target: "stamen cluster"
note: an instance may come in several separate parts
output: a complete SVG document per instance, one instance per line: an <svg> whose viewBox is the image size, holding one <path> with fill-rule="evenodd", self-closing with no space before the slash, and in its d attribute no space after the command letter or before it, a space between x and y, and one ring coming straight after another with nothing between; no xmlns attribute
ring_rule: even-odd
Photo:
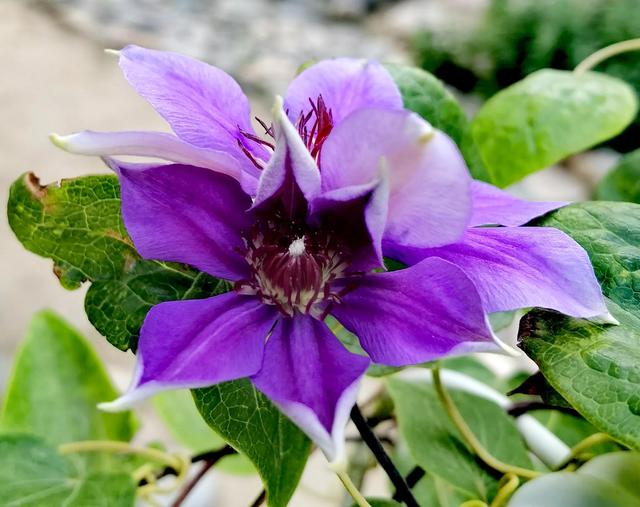
<svg viewBox="0 0 640 507"><path fill-rule="evenodd" d="M266 304L275 305L284 315L293 316L296 312L320 318L325 312L329 304L339 300L339 294L331 287L334 281L345 276L345 272L348 266L347 253L335 236L320 229L314 229L303 223L293 221L280 213L275 213L268 218L258 221L244 237L246 249L245 258L251 268L250 278L236 283L236 291L242 294L257 295Z"/></svg>

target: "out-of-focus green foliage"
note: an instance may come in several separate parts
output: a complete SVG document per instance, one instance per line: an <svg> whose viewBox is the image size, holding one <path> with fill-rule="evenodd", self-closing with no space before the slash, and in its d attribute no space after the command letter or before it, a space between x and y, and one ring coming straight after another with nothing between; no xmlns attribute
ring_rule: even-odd
<svg viewBox="0 0 640 507"><path fill-rule="evenodd" d="M537 70L545 68L572 69L581 61L596 50L619 41L640 37L640 0L492 0L485 18L472 34L460 33L449 36L424 32L416 35L412 44L418 65L435 74L449 84L467 92L474 91L484 96L490 96ZM617 56L598 65L597 70L625 80L640 92L640 53L636 52ZM614 142L615 146L623 151L628 151L637 147L637 140L640 133L640 119Z"/></svg>

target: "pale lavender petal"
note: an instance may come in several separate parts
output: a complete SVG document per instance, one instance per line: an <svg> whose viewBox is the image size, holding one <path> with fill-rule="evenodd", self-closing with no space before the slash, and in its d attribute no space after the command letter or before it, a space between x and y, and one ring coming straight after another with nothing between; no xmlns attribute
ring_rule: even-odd
<svg viewBox="0 0 640 507"><path fill-rule="evenodd" d="M364 107L399 110L403 109L403 101L397 86L388 72L378 62L344 58L338 58L320 62L308 68L295 78L289 86L286 94L285 107L292 122L296 121L301 114L307 114L312 110L309 99L315 102L321 95L327 107L331 110L334 123L338 123L352 112Z"/></svg>
<svg viewBox="0 0 640 507"><path fill-rule="evenodd" d="M454 142L443 133L436 130L414 113L366 109L355 112L337 126L323 145L321 158L323 194L342 188L363 185L379 178L381 168L388 170L390 189L388 212L384 237L401 244L419 247L438 246L457 241L464 233L471 210L470 177L465 163Z"/></svg>
<svg viewBox="0 0 640 507"><path fill-rule="evenodd" d="M121 410L161 390L202 387L255 374L261 367L264 353L265 341L277 317L275 307L263 305L258 299L230 292L207 299L165 302L151 308L146 317L140 332L136 371L130 390L117 400L101 405L104 410Z"/></svg>
<svg viewBox="0 0 640 507"><path fill-rule="evenodd" d="M469 226L493 225L514 226L524 225L535 218L561 207L566 206L569 202L539 202L522 200L490 184L479 181L473 181L471 186L472 204L472 212Z"/></svg>
<svg viewBox="0 0 640 507"><path fill-rule="evenodd" d="M199 148L183 141L170 134L157 132L132 131L126 132L104 132L85 131L65 136L59 136L53 133L50 137L53 143L60 148L76 154L105 157L116 156L134 156L149 157L177 163L207 168L219 173L228 175L238 180L247 179L256 179L249 173L244 173L243 168L235 159L224 152L210 149Z"/></svg>
<svg viewBox="0 0 640 507"><path fill-rule="evenodd" d="M307 433L324 452L331 462L342 455L344 444L344 432L350 410L355 402L358 381L368 367L369 359L349 353L324 323L306 315L297 315L294 319L281 318L267 342L262 370L252 378L256 387L264 393L280 407L282 411Z"/></svg>
<svg viewBox="0 0 640 507"><path fill-rule="evenodd" d="M273 109L276 138L275 152L260 177L257 194L254 203L255 208L277 195L286 202L295 200L297 192L301 192L305 199L304 205L318 195L320 188L320 174L317 166L296 130L284 113L282 106L282 99L278 98ZM291 201L290 206L295 205Z"/></svg>
<svg viewBox="0 0 640 507"><path fill-rule="evenodd" d="M251 199L241 189L236 181L228 177L202 168L183 165L168 165L142 168L118 162L122 199L122 211L124 222L138 252L145 258L186 263L217 277L234 280L246 277L248 273L248 265L240 252L244 247L241 232L248 230L252 222L251 214L246 211L251 205Z"/></svg>
<svg viewBox="0 0 640 507"><path fill-rule="evenodd" d="M460 268L449 262L438 258L429 258L409 268L392 272L371 274L354 281L355 288L342 297L342 302L332 308L331 313L350 331L358 337L362 346L374 362L390 365L402 365L415 364L445 356L483 350L496 350L502 345L492 333L479 295L473 283Z"/></svg>
<svg viewBox="0 0 640 507"><path fill-rule="evenodd" d="M461 242L439 248L423 250L410 250L386 245L385 254L409 263L418 262L429 255L446 259L462 268L478 289L485 309L489 313L529 307L550 308L571 316L589 318L606 317L608 313L601 290L587 254L582 247L566 234L554 228L534 227L469 228Z"/></svg>
<svg viewBox="0 0 640 507"><path fill-rule="evenodd" d="M249 102L239 86L229 75L217 68L183 55L127 45L120 53L120 66L126 79L137 92L148 101L169 124L179 137L196 146L226 151L245 163L249 162L238 145L239 141L255 155L264 159L268 158L266 150L258 144L247 142L240 130L254 134L251 124Z"/></svg>

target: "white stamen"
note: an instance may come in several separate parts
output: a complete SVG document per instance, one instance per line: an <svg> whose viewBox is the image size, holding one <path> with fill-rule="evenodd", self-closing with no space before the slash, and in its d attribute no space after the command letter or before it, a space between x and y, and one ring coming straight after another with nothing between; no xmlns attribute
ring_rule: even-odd
<svg viewBox="0 0 640 507"><path fill-rule="evenodd" d="M289 249L289 254L294 257L299 256L305 253L305 247L304 236L296 239L290 244Z"/></svg>

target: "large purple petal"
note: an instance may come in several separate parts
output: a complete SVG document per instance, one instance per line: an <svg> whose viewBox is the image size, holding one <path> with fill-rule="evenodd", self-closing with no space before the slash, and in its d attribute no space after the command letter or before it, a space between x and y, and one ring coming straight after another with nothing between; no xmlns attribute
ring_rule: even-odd
<svg viewBox="0 0 640 507"><path fill-rule="evenodd" d="M196 147L170 134L157 132L134 131L112 132L104 132L84 131L64 136L54 134L50 136L51 141L60 148L75 154L106 157L117 156L130 156L151 157L177 163L207 168L232 177L242 182L255 180L251 186L255 189L257 183L256 170L246 172L241 164L226 152L210 149Z"/></svg>
<svg viewBox="0 0 640 507"><path fill-rule="evenodd" d="M207 299L165 302L151 308L145 319L140 334L136 371L131 387L128 392L118 399L101 407L107 410L120 410L161 390L202 387L255 374L261 368L266 338L277 317L275 307L263 305L258 299L230 292Z"/></svg>
<svg viewBox="0 0 640 507"><path fill-rule="evenodd" d="M471 186L472 198L472 213L469 226L493 225L514 226L523 225L537 217L568 204L567 202L540 202L526 201L513 196L495 186L479 181L473 181Z"/></svg>
<svg viewBox="0 0 640 507"><path fill-rule="evenodd" d="M315 103L320 95L327 106L331 111L334 123L338 123L352 112L362 108L370 107L399 110L403 109L403 101L398 88L389 73L378 62L344 58L339 58L320 62L308 68L295 78L287 89L285 107L292 122L295 122L301 113L305 115L311 111L310 99Z"/></svg>
<svg viewBox="0 0 640 507"><path fill-rule="evenodd" d="M255 386L263 392L309 435L325 453L330 461L341 456L344 444L344 432L350 410L355 402L358 382L369 364L369 359L349 353L323 322L306 315L299 315L292 319L281 319L267 342L262 370L252 378Z"/></svg>
<svg viewBox="0 0 640 507"><path fill-rule="evenodd" d="M248 164L237 142L245 142L240 130L253 134L248 100L236 82L222 70L186 56L173 53L147 49L135 46L127 46L120 53L120 66L126 79L137 92L148 101L169 124L177 135L184 140L199 147L226 151ZM257 156L267 159L265 149L254 143L245 143L247 148Z"/></svg>
<svg viewBox="0 0 640 507"><path fill-rule="evenodd" d="M280 197L288 208L294 208L299 197L304 197L302 205L307 206L307 202L311 200L320 192L320 173L315 161L311 156L298 133L285 114L282 108L282 100L278 99L273 109L276 138L275 151L269 162L263 171L259 181L257 194L253 206L257 207L276 196Z"/></svg>
<svg viewBox="0 0 640 507"><path fill-rule="evenodd" d="M242 190L235 180L203 168L174 164L144 168L118 163L122 197L122 212L125 225L139 253L145 258L186 263L217 277L233 280L244 278L248 273L248 266L240 252L244 246L240 233L251 226L251 214L246 211L251 205L251 200Z"/></svg>
<svg viewBox="0 0 640 507"><path fill-rule="evenodd" d="M380 174L387 172L390 186L389 191L388 213L384 237L397 243L419 247L438 246L454 242L462 236L467 225L471 206L470 185L471 179L462 156L451 139L441 132L434 129L414 113L366 109L354 113L337 126L323 145L321 160L323 194L345 187L358 187L380 178Z"/></svg>
<svg viewBox="0 0 640 507"><path fill-rule="evenodd" d="M496 350L499 343L493 335L485 314L480 297L472 282L459 267L442 259L429 258L409 268L393 272L372 274L354 281L355 289L343 296L341 304L335 305L331 312L347 329L357 335L361 344L374 362L390 365L402 365L415 364L453 354L484 350Z"/></svg>
<svg viewBox="0 0 640 507"><path fill-rule="evenodd" d="M601 317L607 319L608 312L598 283L588 256L582 247L566 234L554 228L532 227L501 227L497 228L477 228L469 229L462 240L458 243L435 249L421 250L411 250L386 245L385 254L409 263L418 262L428 256L437 256L460 266L474 283L482 299L485 310L490 313L529 307L550 308L571 316L588 318Z"/></svg>

